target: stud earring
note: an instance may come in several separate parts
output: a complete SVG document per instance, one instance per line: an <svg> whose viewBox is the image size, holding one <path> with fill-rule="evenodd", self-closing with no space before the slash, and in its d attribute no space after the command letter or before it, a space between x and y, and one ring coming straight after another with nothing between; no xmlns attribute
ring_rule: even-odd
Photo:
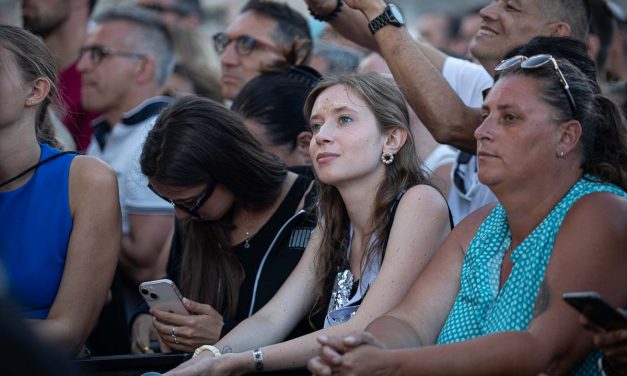
<svg viewBox="0 0 627 376"><path fill-rule="evenodd" d="M381 156L381 160L384 164L388 165L392 163L394 160L394 156L392 153L388 152L383 152Z"/></svg>

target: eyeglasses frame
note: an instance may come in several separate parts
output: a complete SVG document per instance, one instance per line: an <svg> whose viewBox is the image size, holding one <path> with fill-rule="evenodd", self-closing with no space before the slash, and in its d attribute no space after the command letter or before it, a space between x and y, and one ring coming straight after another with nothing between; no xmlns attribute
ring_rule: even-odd
<svg viewBox="0 0 627 376"><path fill-rule="evenodd" d="M102 61L102 60L108 56L118 56L141 60L146 58L148 56L145 54L136 52L124 51L119 50L100 45L94 45L90 46L85 46L80 49L79 56L82 57L85 53L89 52L89 59L93 65L99 65ZM100 57L95 59L93 51L99 51L98 53Z"/></svg>
<svg viewBox="0 0 627 376"><path fill-rule="evenodd" d="M200 218L198 211L205 203L213 193L217 185L216 183L212 182L208 182L206 186L200 194L195 198L194 203L190 208L184 205L178 204L169 198L164 196L155 189L150 182L147 185L148 188L159 197L165 201L171 204L175 209L179 209L185 212L189 215L196 218Z"/></svg>
<svg viewBox="0 0 627 376"><path fill-rule="evenodd" d="M218 55L222 55L228 46L231 42L235 42L235 50L239 56L248 56L259 47L262 47L269 50L282 55L282 51L278 48L268 43L258 39L250 35L245 34L232 38L227 34L223 32L219 32L213 35L212 39L214 43L214 48ZM252 41L252 47L247 51L242 51L240 46L244 43L239 41ZM225 37L227 41L223 47L219 47L218 40Z"/></svg>

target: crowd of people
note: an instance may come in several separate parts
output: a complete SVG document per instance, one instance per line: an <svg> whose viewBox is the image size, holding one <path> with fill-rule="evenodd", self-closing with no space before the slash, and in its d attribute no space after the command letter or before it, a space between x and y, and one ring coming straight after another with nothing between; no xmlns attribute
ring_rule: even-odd
<svg viewBox="0 0 627 376"><path fill-rule="evenodd" d="M12 363L11 353L32 352L36 360L26 367L0 366L12 374L72 374L74 365L39 353L47 346L74 360L116 354L193 353L193 358L168 371L166 376L233 375L265 371L278 374L351 375L478 374L627 375L627 253L627 20L624 10L611 0L498 0L456 16L431 12L407 21L399 8L382 0L303 0L307 15L278 0L249 0L223 30L207 38L200 29L204 12L199 0L144 0L100 10L94 0L22 0L21 12L2 12L0 19L0 290L2 317L18 321L30 345L21 338L1 362ZM617 310L626 323L605 327L592 316L578 313L561 298L567 292L595 291ZM140 283L168 278L179 289L184 313L149 305L138 289ZM0 334L15 339L16 327L2 325ZM323 33L311 33L314 22L325 24Z"/></svg>

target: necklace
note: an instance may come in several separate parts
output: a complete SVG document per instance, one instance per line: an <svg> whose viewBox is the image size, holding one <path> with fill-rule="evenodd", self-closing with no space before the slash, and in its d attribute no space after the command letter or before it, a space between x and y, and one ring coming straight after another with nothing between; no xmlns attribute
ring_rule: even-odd
<svg viewBox="0 0 627 376"><path fill-rule="evenodd" d="M79 154L71 151L64 152L58 153L47 158L29 167L18 174L12 178L0 183L0 188L1 188L15 181L29 173L31 171L50 161L67 154Z"/></svg>

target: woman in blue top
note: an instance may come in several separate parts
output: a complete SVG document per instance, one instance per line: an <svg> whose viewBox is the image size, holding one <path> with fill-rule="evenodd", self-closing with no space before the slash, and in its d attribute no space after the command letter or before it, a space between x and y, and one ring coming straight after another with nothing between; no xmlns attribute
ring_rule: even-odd
<svg viewBox="0 0 627 376"><path fill-rule="evenodd" d="M408 374L481 375L598 374L592 338L579 324L577 312L562 301L562 293L570 291L595 290L616 306L623 307L627 302L627 251L627 130L625 121L616 105L594 90L589 80L569 62L546 55L516 56L497 65L500 77L488 95L482 108L483 122L476 132L480 180L491 188L500 202L476 211L456 227L400 305L368 326L368 333L351 338L323 340L320 355L309 362L310 370L317 374Z"/></svg>
<svg viewBox="0 0 627 376"><path fill-rule="evenodd" d="M3 25L0 30L0 264L4 267L8 291L38 334L73 355L80 353L104 303L114 272L120 246L120 221L116 176L108 166L93 158L64 153L58 149L47 114L48 108L56 94L56 69L52 55L40 39L22 29Z"/></svg>

